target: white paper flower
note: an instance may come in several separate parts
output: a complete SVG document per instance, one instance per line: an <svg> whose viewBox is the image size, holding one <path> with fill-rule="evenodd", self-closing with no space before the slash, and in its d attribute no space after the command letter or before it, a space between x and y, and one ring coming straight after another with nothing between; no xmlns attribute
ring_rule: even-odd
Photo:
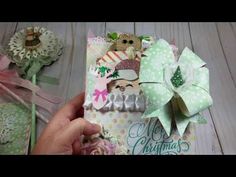
<svg viewBox="0 0 236 177"><path fill-rule="evenodd" d="M26 76L26 78L31 78L33 74L35 74L45 65L50 65L53 61L57 60L62 53L63 46L61 41L57 38L53 32L46 29L42 27L29 27L14 34L10 41L8 45L8 54L11 58L12 62L22 69L23 72Z"/></svg>

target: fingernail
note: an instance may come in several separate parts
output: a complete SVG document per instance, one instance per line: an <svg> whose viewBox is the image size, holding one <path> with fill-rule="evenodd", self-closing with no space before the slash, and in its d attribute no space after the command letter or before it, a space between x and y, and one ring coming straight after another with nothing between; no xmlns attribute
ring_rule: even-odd
<svg viewBox="0 0 236 177"><path fill-rule="evenodd" d="M97 123L92 123L93 129L94 129L98 131L100 131L101 128L100 125L96 124Z"/></svg>

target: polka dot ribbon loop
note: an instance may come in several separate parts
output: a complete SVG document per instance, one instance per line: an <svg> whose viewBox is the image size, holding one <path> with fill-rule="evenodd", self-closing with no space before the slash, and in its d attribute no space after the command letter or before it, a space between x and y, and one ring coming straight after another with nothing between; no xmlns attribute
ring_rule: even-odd
<svg viewBox="0 0 236 177"><path fill-rule="evenodd" d="M213 102L209 92L209 71L205 66L206 63L189 49L186 47L182 52L177 62L174 55L173 49L169 43L162 39L158 40L158 41L145 51L141 61L140 72L140 82L142 91L149 101L147 108L141 118L151 118L155 117L159 119L168 136L171 134L172 118L172 111L174 114L174 121L181 137L184 133L189 123L189 122L202 123L207 121L198 113L210 107Z"/></svg>

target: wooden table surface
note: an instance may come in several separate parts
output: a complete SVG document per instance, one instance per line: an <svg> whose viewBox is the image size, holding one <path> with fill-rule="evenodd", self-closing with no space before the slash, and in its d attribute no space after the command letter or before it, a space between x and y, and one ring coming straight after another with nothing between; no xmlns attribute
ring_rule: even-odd
<svg viewBox="0 0 236 177"><path fill-rule="evenodd" d="M236 23L132 23L107 23L103 22L95 23L24 23L0 23L0 45L6 45L13 33L25 27L32 25L38 25L46 27L56 33L63 41L65 45L65 50L60 60L49 67L45 67L42 74L59 78L61 84L57 85L40 84L40 86L49 92L64 98L65 102L77 94L84 90L85 65L86 57L86 38L87 32L90 28L96 35L104 35L110 31L117 31L133 33L138 35L145 34L151 35L157 38L163 38L169 41L175 39L177 47L181 50L186 46L191 49L206 62L210 72L210 90L215 104L209 109L203 113L209 122L204 125L197 125L195 130L196 136L196 154L236 154ZM37 123L38 127L38 136L46 125L40 121L40 119Z"/></svg>

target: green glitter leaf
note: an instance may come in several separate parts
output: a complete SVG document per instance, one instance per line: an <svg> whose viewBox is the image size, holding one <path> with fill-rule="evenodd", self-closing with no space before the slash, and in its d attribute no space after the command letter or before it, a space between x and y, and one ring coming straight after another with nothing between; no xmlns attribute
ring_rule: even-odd
<svg viewBox="0 0 236 177"><path fill-rule="evenodd" d="M107 37L113 40L119 39L118 38L118 34L115 32L111 33L109 33L108 32Z"/></svg>
<svg viewBox="0 0 236 177"><path fill-rule="evenodd" d="M142 42L142 40L150 41L150 36L148 36L142 35L144 36L139 36L139 38Z"/></svg>

